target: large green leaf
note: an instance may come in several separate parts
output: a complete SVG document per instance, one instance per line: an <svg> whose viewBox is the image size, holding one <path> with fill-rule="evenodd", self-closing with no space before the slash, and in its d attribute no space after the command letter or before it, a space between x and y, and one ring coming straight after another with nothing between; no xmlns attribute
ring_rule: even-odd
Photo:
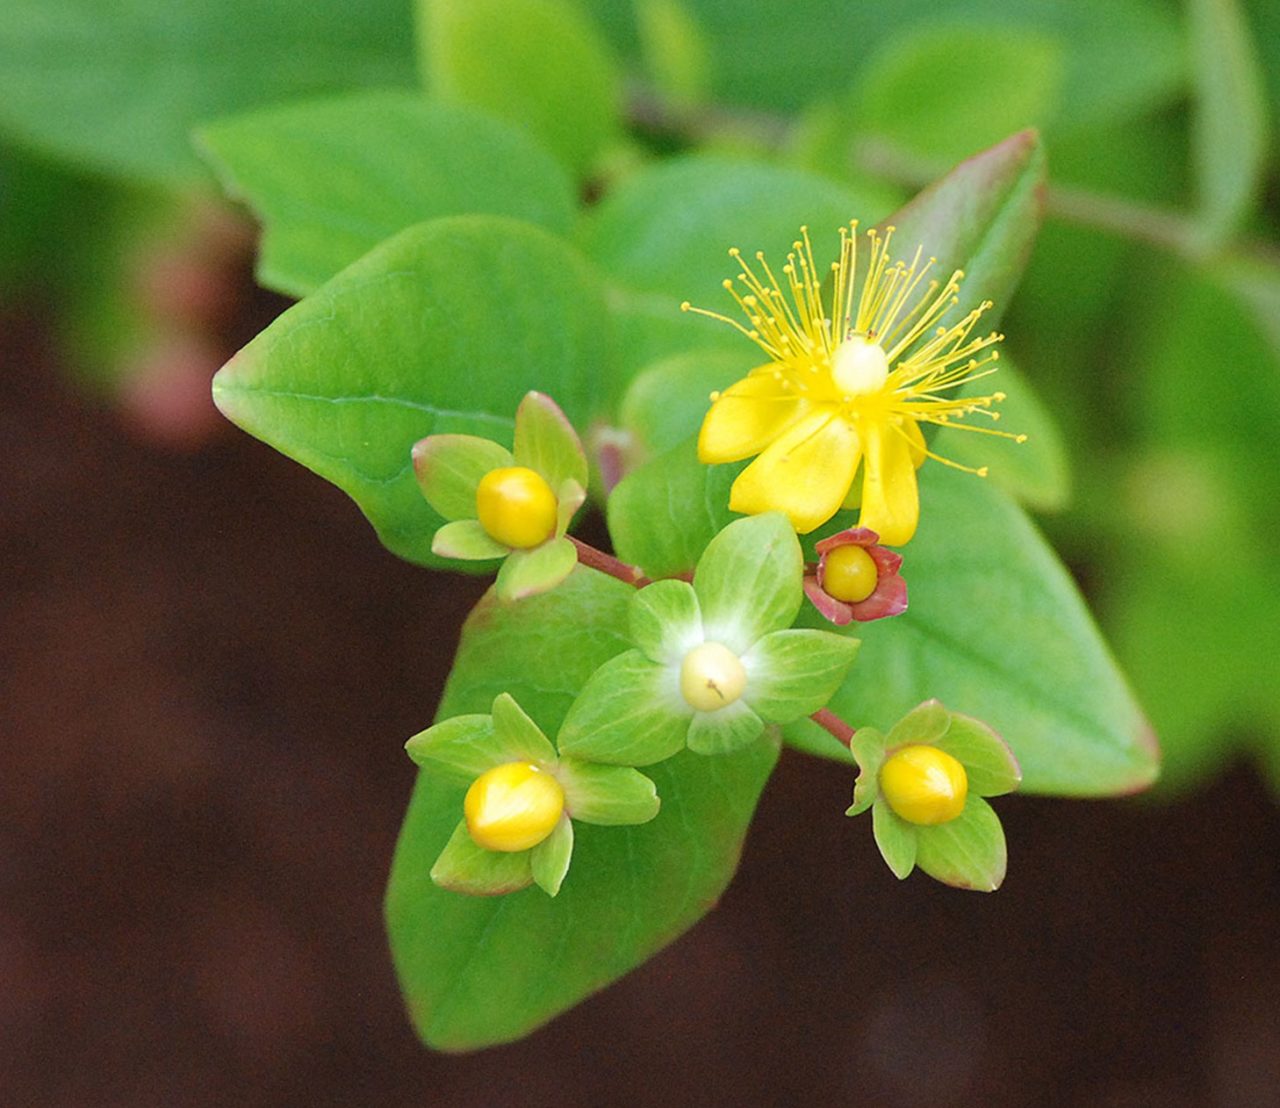
<svg viewBox="0 0 1280 1108"><path fill-rule="evenodd" d="M1203 230L1210 245L1235 231L1253 206L1265 172L1268 135L1266 95L1261 68L1245 16L1237 0L1192 0L1189 6L1193 59L1192 71L1196 93L1192 123L1193 149L1199 185Z"/></svg>
<svg viewBox="0 0 1280 1108"><path fill-rule="evenodd" d="M265 225L258 274L264 285L299 296L310 292L388 236L415 223L446 215L485 213L523 219L563 234L569 230L575 211L571 182L553 158L520 132L472 108L431 102L410 92L369 92L261 110L223 120L202 129L199 138L230 193L248 202Z"/></svg>
<svg viewBox="0 0 1280 1108"><path fill-rule="evenodd" d="M855 627L863 642L858 663L831 706L854 726L885 729L921 701L935 696L950 709L987 721L1009 744L1023 768L1023 791L1064 795L1105 795L1138 790L1150 784L1157 772L1158 752L1152 732L1068 574L1025 515L987 481L933 464L921 470L922 511L919 532L905 550L902 572L910 587L910 608L900 616ZM826 750L806 720L787 729L806 749ZM815 611L801 621L823 627Z"/></svg>
<svg viewBox="0 0 1280 1108"><path fill-rule="evenodd" d="M585 174L618 131L620 106L620 73L607 45L573 5L562 0L417 0L420 56L423 72L431 91L440 98L475 105L528 131L578 174Z"/></svg>
<svg viewBox="0 0 1280 1108"><path fill-rule="evenodd" d="M416 225L385 242L279 318L220 371L213 386L217 404L232 421L346 490L370 519L388 548L414 562L440 564L430 553L431 538L441 519L429 508L414 479L410 451L415 442L431 433L474 433L510 444L516 405L532 387L551 395L579 427L609 402L611 346L596 278L586 263L560 240L533 226L492 216L459 216Z"/></svg>
<svg viewBox="0 0 1280 1108"><path fill-rule="evenodd" d="M294 97L360 87L412 84L414 78L410 14L404 0L372 0L358 5L332 0L195 0L172 3L164 0L7 0L0 24L0 129L49 153L110 174L168 183L198 179L202 171L188 140L191 127L220 115Z"/></svg>
<svg viewBox="0 0 1280 1108"><path fill-rule="evenodd" d="M663 805L656 819L639 827L576 826L572 865L555 901L536 889L496 898L473 898L447 892L431 884L428 871L458 822L464 788L421 774L393 863L386 908L392 952L409 1009L421 1036L432 1046L450 1050L471 1049L519 1037L629 970L684 931L713 905L734 872L749 819L777 755L773 742L763 741L738 754L709 758L686 752L650 770ZM598 665L623 650L629 587L591 571L579 570L556 591L508 607L486 598L468 620L439 716L485 710L499 691L510 691L541 727L553 735L579 688Z"/></svg>

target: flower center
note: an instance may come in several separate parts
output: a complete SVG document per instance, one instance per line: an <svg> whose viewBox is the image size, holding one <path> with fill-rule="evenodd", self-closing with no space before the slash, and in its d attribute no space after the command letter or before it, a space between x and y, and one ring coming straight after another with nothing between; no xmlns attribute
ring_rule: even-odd
<svg viewBox="0 0 1280 1108"><path fill-rule="evenodd" d="M823 588L833 598L848 603L857 603L867 599L874 592L878 582L879 570L874 560L864 547L854 545L846 545L830 550L825 557L823 577Z"/></svg>
<svg viewBox="0 0 1280 1108"><path fill-rule="evenodd" d="M967 774L962 764L951 755L934 747L923 745L910 745L899 750L886 761L879 774L880 789L891 809L903 819L913 824L929 826L945 823L960 815L964 807L968 789Z"/></svg>
<svg viewBox="0 0 1280 1108"><path fill-rule="evenodd" d="M888 379L889 367L887 355L880 344L869 340L865 335L854 333L840 343L833 356L831 373L834 384L843 395L851 397L864 395L880 391Z"/></svg>
<svg viewBox="0 0 1280 1108"><path fill-rule="evenodd" d="M512 762L497 766L487 771L471 784L464 801L464 813L468 831L477 845L487 850L503 852L517 852L531 848L547 838L560 820L564 807L564 792L556 778L532 763Z"/></svg>
<svg viewBox="0 0 1280 1108"><path fill-rule="evenodd" d="M685 701L697 711L711 712L731 704L741 696L746 687L747 679L745 670L739 657L721 643L707 641L690 650L683 660L680 675L680 688Z"/></svg>
<svg viewBox="0 0 1280 1108"><path fill-rule="evenodd" d="M548 483L540 474L526 467L514 466L495 469L486 474L478 484L476 496L477 516L485 531L496 541L512 548L525 549L538 546L552 536L556 528L557 500Z"/></svg>

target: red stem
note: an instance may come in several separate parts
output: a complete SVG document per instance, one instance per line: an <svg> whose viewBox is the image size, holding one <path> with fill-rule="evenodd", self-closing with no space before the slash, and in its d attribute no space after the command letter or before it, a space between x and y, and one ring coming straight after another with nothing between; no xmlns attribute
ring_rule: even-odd
<svg viewBox="0 0 1280 1108"><path fill-rule="evenodd" d="M597 570L635 587L641 588L653 582L641 572L638 567L625 563L572 536L567 536L576 548L580 564Z"/></svg>
<svg viewBox="0 0 1280 1108"><path fill-rule="evenodd" d="M850 746L856 730L827 708L823 708L811 714L810 718L839 741L846 746Z"/></svg>

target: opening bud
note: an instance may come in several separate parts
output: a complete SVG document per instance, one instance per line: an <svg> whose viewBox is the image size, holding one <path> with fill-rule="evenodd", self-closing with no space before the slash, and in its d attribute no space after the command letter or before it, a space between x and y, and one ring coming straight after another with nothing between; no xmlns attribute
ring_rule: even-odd
<svg viewBox="0 0 1280 1108"><path fill-rule="evenodd" d="M480 480L476 494L477 517L487 534L498 542L516 549L526 549L540 545L555 533L558 500L542 475L527 467L513 466L492 470Z"/></svg>
<svg viewBox="0 0 1280 1108"><path fill-rule="evenodd" d="M879 778L880 790L889 806L899 817L913 824L929 826L945 823L959 816L964 807L968 787L967 774L962 764L951 755L934 747L923 745L909 745L895 752L881 768Z"/></svg>
<svg viewBox="0 0 1280 1108"><path fill-rule="evenodd" d="M477 845L490 851L515 852L530 849L548 837L559 821L564 809L564 792L557 779L533 763L515 762L500 765L488 770L471 784L464 801L464 813L468 831Z"/></svg>
<svg viewBox="0 0 1280 1108"><path fill-rule="evenodd" d="M879 582L880 570L875 561L865 547L858 545L843 545L830 550L825 556L823 586L828 594L838 600L848 603L860 603L872 595Z"/></svg>
<svg viewBox="0 0 1280 1108"><path fill-rule="evenodd" d="M745 690L747 681L746 672L738 656L721 643L707 641L687 652L683 661L680 674L680 688L685 701L696 710L708 712L717 710L735 702Z"/></svg>

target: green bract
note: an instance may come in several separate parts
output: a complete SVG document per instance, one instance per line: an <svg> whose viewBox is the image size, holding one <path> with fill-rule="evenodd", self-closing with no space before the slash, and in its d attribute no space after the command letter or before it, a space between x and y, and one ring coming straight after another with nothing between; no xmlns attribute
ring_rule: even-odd
<svg viewBox="0 0 1280 1108"><path fill-rule="evenodd" d="M860 770L855 786L853 801L846 814L852 817L872 808L874 837L885 861L899 879L907 877L917 865L939 881L960 888L992 892L1003 882L1007 860L1005 838L998 817L984 798L1015 791L1022 777L1018 763L1004 741L983 722L946 709L939 701L930 699L911 711L886 735L867 727L857 731L850 747ZM968 794L959 817L931 826L913 824L896 815L880 791L880 772L887 759L899 749L911 745L931 746L950 755L964 767L968 780Z"/></svg>
<svg viewBox="0 0 1280 1108"><path fill-rule="evenodd" d="M460 821L431 870L431 880L445 889L475 895L493 895L517 891L535 883L551 896L557 895L571 860L573 845L572 820L608 826L646 823L657 815L660 803L653 782L633 768L585 764L572 758L560 758L552 744L510 695L502 692L494 701L491 714L468 714L448 719L411 738L405 748L416 765L457 784L469 784L489 769L511 762L530 762L557 778L565 798L564 812L551 835L527 851L505 852L485 850L472 840L465 819Z"/></svg>
<svg viewBox="0 0 1280 1108"><path fill-rule="evenodd" d="M710 543L697 566L692 585L682 580L659 581L637 592L629 608L630 639L636 648L618 655L595 671L570 710L559 736L560 749L602 763L642 766L667 759L685 747L702 754L726 753L748 745L761 735L766 723L784 723L806 716L823 706L843 680L857 653L858 641L823 631L790 629L802 601L802 559L799 543L784 515L772 513L732 522ZM694 708L682 690L682 669L691 652L707 643L720 644L740 661L746 684L725 706L710 711Z"/></svg>
<svg viewBox="0 0 1280 1108"><path fill-rule="evenodd" d="M462 434L430 435L413 447L413 463L419 485L430 506L449 521L434 534L431 550L439 556L467 560L505 559L498 573L496 588L501 599L518 600L555 587L570 573L577 561L576 549L564 533L586 496L587 463L577 436L564 414L549 397L530 391L517 408L513 452L488 439ZM476 496L479 483L490 471L514 465L526 467L543 477L557 499L555 532L542 544L526 549L514 549L495 540L477 520Z"/></svg>

